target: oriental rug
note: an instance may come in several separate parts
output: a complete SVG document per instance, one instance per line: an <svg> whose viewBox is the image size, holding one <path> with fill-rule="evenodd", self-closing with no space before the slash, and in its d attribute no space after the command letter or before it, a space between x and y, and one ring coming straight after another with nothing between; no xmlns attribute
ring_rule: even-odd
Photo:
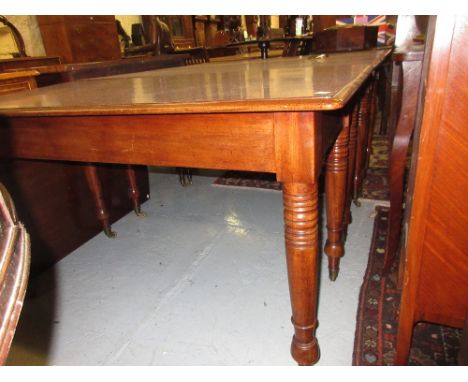
<svg viewBox="0 0 468 382"><path fill-rule="evenodd" d="M388 276L381 277L379 272L382 268L385 251L388 208L377 206L368 264L363 283L360 291L353 357L353 365L363 366L378 365L393 365L394 362L400 298L401 291L397 288L398 270L397 272L398 260ZM456 365L456 358L460 346L461 330L425 323L419 323L415 326L412 344L409 365L420 365L425 366L436 365L440 366L449 365Z"/></svg>

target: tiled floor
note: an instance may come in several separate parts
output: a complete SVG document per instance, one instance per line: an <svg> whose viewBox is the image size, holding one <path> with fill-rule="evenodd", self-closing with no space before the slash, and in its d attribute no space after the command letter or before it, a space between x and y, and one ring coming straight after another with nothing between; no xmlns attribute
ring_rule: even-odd
<svg viewBox="0 0 468 382"><path fill-rule="evenodd" d="M61 261L49 272L36 279L32 286L36 296L26 301L9 358L8 364L77 365L295 365L289 353L292 330L284 250L281 193L272 191L218 188L211 185L215 177L195 175L193 187L181 188L175 174L151 173L150 178L151 199L143 205L146 217L142 218L129 214L112 226L118 233L117 239L108 239L101 233ZM328 280L326 262L322 260L317 335L321 349L320 365L351 365L358 295L366 264L372 230L374 205L365 203L360 208L352 208L354 222L350 227L339 279L333 283Z"/></svg>

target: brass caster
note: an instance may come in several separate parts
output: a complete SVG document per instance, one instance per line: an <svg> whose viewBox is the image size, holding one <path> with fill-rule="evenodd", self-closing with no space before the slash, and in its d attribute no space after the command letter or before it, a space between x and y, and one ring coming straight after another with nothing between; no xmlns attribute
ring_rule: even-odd
<svg viewBox="0 0 468 382"><path fill-rule="evenodd" d="M332 282L336 281L337 278L339 273L339 269L329 269L329 278Z"/></svg>
<svg viewBox="0 0 468 382"><path fill-rule="evenodd" d="M146 213L140 210L142 209L138 206L137 208L134 208L134 213L135 211L136 216L141 217L146 217Z"/></svg>
<svg viewBox="0 0 468 382"><path fill-rule="evenodd" d="M110 238L114 238L118 235L117 234L114 230L113 232L110 227L106 227L105 229L104 227L104 232L107 237Z"/></svg>

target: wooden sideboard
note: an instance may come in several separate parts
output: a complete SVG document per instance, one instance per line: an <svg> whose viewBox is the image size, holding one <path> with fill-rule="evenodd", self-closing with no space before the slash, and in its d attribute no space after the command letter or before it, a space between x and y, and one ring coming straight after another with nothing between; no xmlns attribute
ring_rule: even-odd
<svg viewBox="0 0 468 382"><path fill-rule="evenodd" d="M414 323L424 321L455 327L463 328L468 312L468 211L468 127L466 113L468 106L468 59L465 42L468 37L468 16L443 16L431 17L429 30L435 36L428 43L432 43L432 49L427 50L427 73L423 113L420 125L416 125L414 141L415 141L407 202L409 206L408 222L408 233L405 249L406 257L397 342L396 364L407 364Z"/></svg>

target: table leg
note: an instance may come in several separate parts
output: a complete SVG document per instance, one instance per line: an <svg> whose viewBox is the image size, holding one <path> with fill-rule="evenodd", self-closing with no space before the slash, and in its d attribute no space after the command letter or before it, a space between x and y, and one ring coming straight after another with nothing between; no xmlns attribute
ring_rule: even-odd
<svg viewBox="0 0 468 382"><path fill-rule="evenodd" d="M292 321L295 333L292 340L291 353L299 365L311 365L318 361L319 355L319 347L315 335L317 324L318 262L318 193L316 184L285 182L283 186L283 195L285 238L289 285L292 310Z"/></svg>
<svg viewBox="0 0 468 382"><path fill-rule="evenodd" d="M344 254L344 219L346 204L347 175L348 165L350 122L350 117L348 113L342 119L343 127L333 147L328 156L326 163L325 186L327 221L327 229L328 235L324 250L328 258L329 268L329 276L330 280L335 281L338 275L340 259Z"/></svg>
<svg viewBox="0 0 468 382"><path fill-rule="evenodd" d="M353 189L353 198L354 202L357 206L361 206L358 200L361 189L363 179L365 170L365 161L367 150L368 130L369 120L370 90L370 86L368 85L361 99L358 115L358 126L357 143L356 158Z"/></svg>
<svg viewBox="0 0 468 382"><path fill-rule="evenodd" d="M95 165L89 163L84 165L85 174L89 189L94 198L96 207L97 215L97 219L101 222L104 232L108 237L112 238L116 236L116 233L112 231L109 221L109 213L106 207L104 199L102 192L102 187L97 173L97 169Z"/></svg>
<svg viewBox="0 0 468 382"><path fill-rule="evenodd" d="M347 235L347 230L349 225L352 221L351 208L351 204L353 188L353 183L355 167L356 156L357 138L357 122L359 107L359 103L356 103L353 109L350 122L349 143L349 153L348 160L347 179L346 194L345 217L345 225L344 232L345 238Z"/></svg>
<svg viewBox="0 0 468 382"><path fill-rule="evenodd" d="M130 198L132 202L134 207L134 211L137 216L144 216L145 214L141 210L141 206L139 201L140 195L139 189L138 186L136 179L135 171L132 167L131 165L127 165L126 171L129 188L128 190L129 192L129 198Z"/></svg>
<svg viewBox="0 0 468 382"><path fill-rule="evenodd" d="M180 184L184 187L189 186L193 184L192 179L192 169L190 168L178 167L177 169L179 176L179 180Z"/></svg>

